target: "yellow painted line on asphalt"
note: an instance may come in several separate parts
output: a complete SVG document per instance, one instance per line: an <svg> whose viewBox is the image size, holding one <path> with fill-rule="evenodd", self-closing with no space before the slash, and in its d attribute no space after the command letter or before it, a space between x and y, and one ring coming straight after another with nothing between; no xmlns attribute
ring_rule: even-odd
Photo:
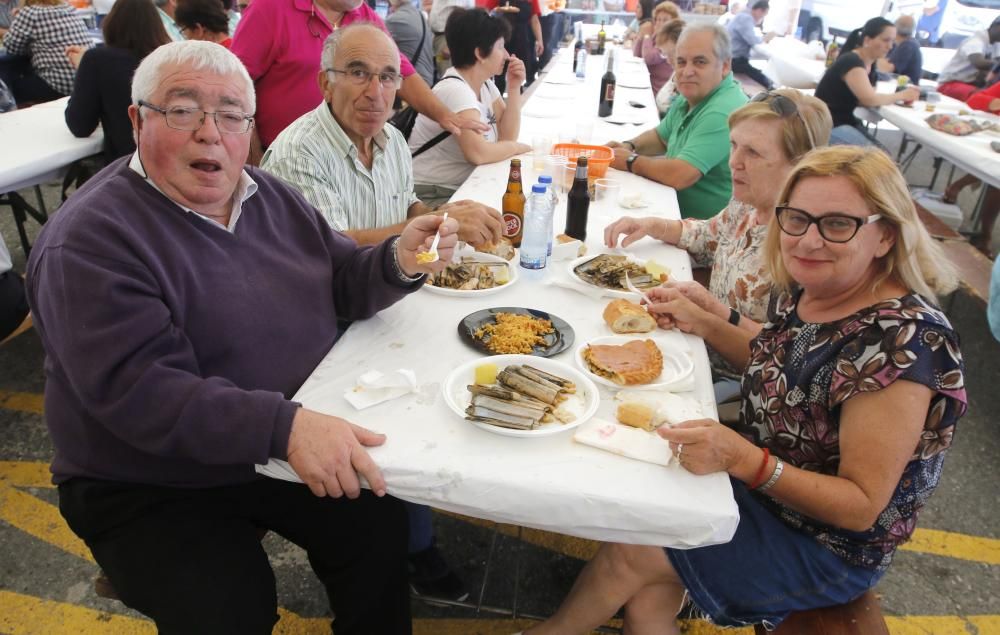
<svg viewBox="0 0 1000 635"><path fill-rule="evenodd" d="M911 541L901 546L902 550L918 552L995 565L1000 564L1000 540L937 530L918 528L914 533Z"/></svg>
<svg viewBox="0 0 1000 635"><path fill-rule="evenodd" d="M8 635L34 635L54 633L72 633L80 635L155 635L156 629L151 621L128 617L54 601L36 598L0 589L0 631Z"/></svg>
<svg viewBox="0 0 1000 635"><path fill-rule="evenodd" d="M7 484L18 487L53 488L52 477L48 463L42 462L12 461L0 461L0 486Z"/></svg>
<svg viewBox="0 0 1000 635"><path fill-rule="evenodd" d="M71 554L92 562L93 558L88 547L69 528L56 507L30 494L19 490L5 483L0 482L0 520L34 537Z"/></svg>
<svg viewBox="0 0 1000 635"><path fill-rule="evenodd" d="M42 415L44 411L44 399L43 394L35 393L13 392L0 390L0 408L25 412Z"/></svg>
<svg viewBox="0 0 1000 635"><path fill-rule="evenodd" d="M974 632L983 635L994 635L1000 632L1000 615L981 615L975 616L886 616L885 620L891 635L969 635Z"/></svg>

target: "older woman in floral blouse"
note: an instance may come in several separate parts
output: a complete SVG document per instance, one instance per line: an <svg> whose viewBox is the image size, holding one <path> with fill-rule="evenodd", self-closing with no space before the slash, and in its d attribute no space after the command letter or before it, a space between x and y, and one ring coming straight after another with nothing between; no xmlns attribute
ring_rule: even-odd
<svg viewBox="0 0 1000 635"><path fill-rule="evenodd" d="M732 363L746 368L742 381L742 410L739 423L730 428L713 420L693 420L659 431L682 468L696 474L724 471L730 476L741 520L730 543L684 550L640 545L605 544L586 567L557 614L529 634L589 632L625 605L625 633L679 634L676 616L685 598L720 627L763 623L770 630L792 612L846 603L874 587L888 568L896 549L914 533L917 515L939 482L945 455L967 403L958 337L935 299L955 287L956 276L918 218L905 181L890 157L874 148L832 146L809 152L791 173L768 231L763 252L778 292L769 321L756 336L733 330L716 344ZM675 314L670 289L656 288L649 309L696 333L699 329Z"/></svg>
<svg viewBox="0 0 1000 635"><path fill-rule="evenodd" d="M732 113L729 118L731 146L729 163L732 174L733 197L728 206L711 219L670 220L657 217L636 218L624 217L605 228L605 243L613 248L621 235L625 235L621 245L625 248L646 235L686 249L696 264L712 268L709 290L694 282L666 283L670 287L699 301L688 308L702 314L697 319L722 323L737 322L739 327L754 334L765 319L772 286L761 256L764 237L774 212L781 186L796 161L815 146L827 144L832 126L830 114L824 102L791 89L780 89L769 93L762 93L749 103ZM741 369L732 367L710 349L714 372L724 378L739 378Z"/></svg>

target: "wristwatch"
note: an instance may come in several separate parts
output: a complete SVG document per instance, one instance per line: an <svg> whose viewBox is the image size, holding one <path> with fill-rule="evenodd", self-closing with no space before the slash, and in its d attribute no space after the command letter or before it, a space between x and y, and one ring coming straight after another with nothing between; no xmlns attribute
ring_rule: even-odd
<svg viewBox="0 0 1000 635"><path fill-rule="evenodd" d="M730 308L730 314L728 320L729 323L735 326L738 326L741 319L741 315L736 309Z"/></svg>
<svg viewBox="0 0 1000 635"><path fill-rule="evenodd" d="M626 167L628 172L634 173L633 165L637 159L640 155L634 152L633 151L626 160Z"/></svg>

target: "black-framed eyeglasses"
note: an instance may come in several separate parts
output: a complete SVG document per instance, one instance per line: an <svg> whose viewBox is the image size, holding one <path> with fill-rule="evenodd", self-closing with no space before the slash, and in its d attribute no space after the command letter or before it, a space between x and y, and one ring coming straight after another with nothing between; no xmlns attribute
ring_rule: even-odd
<svg viewBox="0 0 1000 635"><path fill-rule="evenodd" d="M401 74L390 71L372 72L362 68L337 69L331 68L326 68L325 71L344 75L350 83L360 86L368 85L373 77L377 77L380 86L383 90L387 90L391 88L398 90L402 85L403 77Z"/></svg>
<svg viewBox="0 0 1000 635"><path fill-rule="evenodd" d="M162 114L165 119L167 126L173 129L185 131L197 131L202 127L207 116L212 116L219 131L226 134L246 134L254 123L254 116L240 111L223 111L209 112L199 108L183 107L177 106L166 108L159 107L143 100L139 100L138 105Z"/></svg>
<svg viewBox="0 0 1000 635"><path fill-rule="evenodd" d="M795 102L789 98L781 94L769 91L757 93L750 101L751 103L767 101L772 111L783 118L796 115L805 129L810 145L811 149L817 147L812 131L802 115Z"/></svg>
<svg viewBox="0 0 1000 635"><path fill-rule="evenodd" d="M810 225L815 224L823 239L835 243L846 243L853 239L862 226L878 221L882 218L882 214L873 214L862 218L840 213L833 213L820 216L814 216L803 210L785 205L775 207L776 217L779 226L783 232L792 236L802 236L807 232Z"/></svg>

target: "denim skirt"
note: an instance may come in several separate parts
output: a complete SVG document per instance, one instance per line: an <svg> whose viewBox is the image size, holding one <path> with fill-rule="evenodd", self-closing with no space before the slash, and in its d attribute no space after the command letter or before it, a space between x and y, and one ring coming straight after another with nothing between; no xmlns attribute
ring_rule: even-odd
<svg viewBox="0 0 1000 635"><path fill-rule="evenodd" d="M730 543L684 550L665 547L666 554L687 589L689 598L703 616L719 626L739 627L759 623L771 630L791 613L849 602L876 585L883 573L850 565L811 537L788 526L753 497L742 482L733 480L734 495L740 512L740 523Z"/></svg>

